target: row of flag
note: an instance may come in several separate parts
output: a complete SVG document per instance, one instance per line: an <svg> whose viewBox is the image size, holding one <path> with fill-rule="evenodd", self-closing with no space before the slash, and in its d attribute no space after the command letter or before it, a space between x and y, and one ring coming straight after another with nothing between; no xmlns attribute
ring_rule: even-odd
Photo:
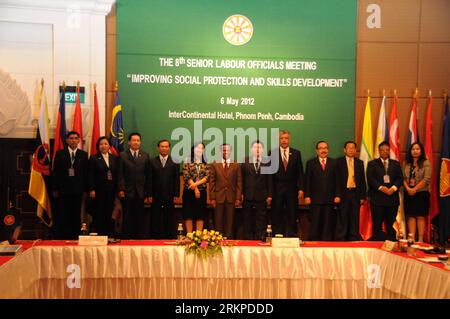
<svg viewBox="0 0 450 319"><path fill-rule="evenodd" d="M450 218L450 125L448 96L445 95L444 102L445 108L444 123L440 161L439 178L437 178L437 168L433 157L432 136L432 116L433 98L430 90L428 99L425 123L426 127L424 145L426 156L430 161L432 171L432 175L430 183L430 205L427 229L427 236L429 240L431 224L434 218L439 215L440 234L444 241L450 236L450 232L448 219ZM388 142L390 146L390 158L403 163L400 155L399 128L397 112L397 96L395 92L394 93L391 112L388 126L386 110L386 97L384 93L381 103L375 140L373 145L371 106L371 99L369 93L367 99L364 114L360 155L360 159L364 162L365 170L369 161L379 157L378 146L383 141ZM410 146L415 142L419 142L419 138L417 126L418 100L418 93L417 89L411 103L411 108L406 145L406 151L408 151ZM366 201L361 207L360 212L360 232L363 239L368 240L372 235L372 224L370 204ZM393 225L397 232L401 230L404 235L406 231L402 194L400 194L400 204L395 224Z"/></svg>
<svg viewBox="0 0 450 319"><path fill-rule="evenodd" d="M66 124L65 85L64 83L60 90L60 101L58 111L53 150L52 154L50 150L50 137L49 118L47 100L44 90L44 82L42 79L39 97L39 105L40 107L36 140L36 149L33 155L28 194L38 202L37 215L47 227L52 227L52 213L51 202L49 198L50 180L50 174L53 161L57 151L65 148L66 144L66 135L68 131ZM124 149L124 133L122 117L122 110L116 83L115 103L113 111L110 134L111 151L116 155ZM94 106L92 124L92 132L89 144L88 152L91 156L97 153L96 142L101 135L100 130L100 123L97 93L95 83L94 85ZM76 89L76 99L72 130L80 133L80 143L77 148L83 149L85 142L83 138L83 126L80 96L80 86L78 81Z"/></svg>

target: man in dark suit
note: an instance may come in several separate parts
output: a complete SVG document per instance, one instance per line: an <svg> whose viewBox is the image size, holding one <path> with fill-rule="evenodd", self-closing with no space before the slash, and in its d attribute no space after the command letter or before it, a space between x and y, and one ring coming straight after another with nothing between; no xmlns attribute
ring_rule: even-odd
<svg viewBox="0 0 450 319"><path fill-rule="evenodd" d="M340 203L337 217L336 238L337 241L360 241L361 239L359 228L360 205L363 203L366 197L366 182L363 162L355 157L356 153L356 143L353 141L347 141L344 145L344 150L345 156L341 157L337 159L337 181L341 194L341 203Z"/></svg>
<svg viewBox="0 0 450 319"><path fill-rule="evenodd" d="M304 194L303 189L303 167L301 153L297 150L290 147L291 137L289 131L281 130L279 136L279 149L272 151L272 161L274 156L278 156L278 170L272 175L273 187L272 221L274 228L275 234L286 234L290 237L297 237L297 228L298 202L302 199Z"/></svg>
<svg viewBox="0 0 450 319"><path fill-rule="evenodd" d="M223 233L225 237L230 238L232 235L235 207L240 205L242 196L242 175L239 163L231 161L231 145L227 144L223 144L221 147L222 155L222 161L216 161L211 165L210 174L210 196L211 204L215 209L214 223L216 228L219 232Z"/></svg>
<svg viewBox="0 0 450 319"><path fill-rule="evenodd" d="M149 237L149 216L145 215L144 206L145 202L149 203L151 201L152 187L150 159L149 154L140 150L141 142L141 135L138 133L131 133L128 138L129 150L120 153L119 163L118 184L119 198L122 198L123 214L123 232L125 238L136 238L141 239Z"/></svg>
<svg viewBox="0 0 450 319"><path fill-rule="evenodd" d="M317 157L309 160L306 165L305 188L305 203L310 205L311 227L311 240L315 240L330 241L334 239L336 218L335 213L334 206L340 202L340 192L336 182L337 178L336 165L336 161L332 158L328 158L328 143L324 141L319 141L316 145L316 149Z"/></svg>
<svg viewBox="0 0 450 319"><path fill-rule="evenodd" d="M153 197L151 226L153 238L164 238L169 239L176 238L176 224L174 208L174 202L179 195L180 187L180 171L179 164L174 163L170 155L170 142L165 139L158 142L158 147L159 155L151 159Z"/></svg>
<svg viewBox="0 0 450 319"><path fill-rule="evenodd" d="M112 214L117 191L118 165L118 158L109 152L110 148L109 139L105 136L101 136L96 143L97 154L91 155L89 162L88 187L90 199L92 203L91 208L91 212L93 219L94 230L101 235L113 235L113 225Z"/></svg>
<svg viewBox="0 0 450 319"><path fill-rule="evenodd" d="M57 237L63 239L76 239L80 233L81 225L81 210L83 198L87 190L88 156L86 152L78 148L80 141L80 136L78 132L72 131L67 133L66 142L68 146L62 150L56 152L53 165L53 196L58 199L58 211L55 217L56 229Z"/></svg>
<svg viewBox="0 0 450 319"><path fill-rule="evenodd" d="M396 233L393 227L397 214L399 203L399 190L403 182L403 174L399 162L389 158L390 148L388 143L383 142L378 145L380 158L370 161L367 168L367 179L369 187L369 195L372 211L372 231L373 233L372 240L381 241L386 239L394 241L396 238ZM386 235L382 230L383 220L386 228Z"/></svg>
<svg viewBox="0 0 450 319"><path fill-rule="evenodd" d="M267 222L266 217L267 206L271 205L272 199L272 179L270 175L261 173L261 168L269 165L268 160L263 157L263 144L257 140L251 144L252 156L245 159L244 163L241 164L243 189L243 200L244 234L246 240L250 240L255 239L259 240L263 239Z"/></svg>

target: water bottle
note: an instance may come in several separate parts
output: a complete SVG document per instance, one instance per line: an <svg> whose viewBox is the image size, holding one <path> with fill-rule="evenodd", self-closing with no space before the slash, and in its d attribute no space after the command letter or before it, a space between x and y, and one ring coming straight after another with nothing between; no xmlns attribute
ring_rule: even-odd
<svg viewBox="0 0 450 319"><path fill-rule="evenodd" d="M399 251L401 251L402 242L401 244L401 242L403 238L403 234L401 230L399 230L397 234L397 246Z"/></svg>
<svg viewBox="0 0 450 319"><path fill-rule="evenodd" d="M407 245L407 254L410 256L414 256L416 255L415 250L416 249L411 246L414 244L414 238L412 234L410 233L408 234Z"/></svg>
<svg viewBox="0 0 450 319"><path fill-rule="evenodd" d="M267 226L266 235L265 242L270 243L272 242L272 228L270 224Z"/></svg>
<svg viewBox="0 0 450 319"><path fill-rule="evenodd" d="M178 224L177 235L177 240L181 241L182 240L184 236L183 235L183 227L182 223L180 223Z"/></svg>
<svg viewBox="0 0 450 319"><path fill-rule="evenodd" d="M408 236L408 240L407 238L408 242L408 247L411 247L414 243L414 239L412 233L409 233Z"/></svg>
<svg viewBox="0 0 450 319"><path fill-rule="evenodd" d="M87 236L88 234L87 224L86 223L82 223L81 231L81 235L83 236Z"/></svg>

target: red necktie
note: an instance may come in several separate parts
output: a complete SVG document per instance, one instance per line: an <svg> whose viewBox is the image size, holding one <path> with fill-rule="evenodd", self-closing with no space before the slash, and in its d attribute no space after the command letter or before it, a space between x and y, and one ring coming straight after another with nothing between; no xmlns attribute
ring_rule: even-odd
<svg viewBox="0 0 450 319"><path fill-rule="evenodd" d="M325 171L326 165L325 159L322 159L321 162L321 166L323 171Z"/></svg>

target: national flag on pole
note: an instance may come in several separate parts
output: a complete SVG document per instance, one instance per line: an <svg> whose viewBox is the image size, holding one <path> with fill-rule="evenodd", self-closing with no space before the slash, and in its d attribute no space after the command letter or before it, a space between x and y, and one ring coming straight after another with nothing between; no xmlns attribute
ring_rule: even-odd
<svg viewBox="0 0 450 319"><path fill-rule="evenodd" d="M30 196L36 200L38 204L37 211L37 215L48 227L52 227L52 212L45 179L49 177L50 173L50 138L48 118L48 111L47 102L44 90L44 84L42 80L42 85L40 95L40 109L38 123L37 138L36 136L37 147L33 156L28 192Z"/></svg>
<svg viewBox="0 0 450 319"><path fill-rule="evenodd" d="M116 87L115 99L115 103L112 112L112 117L110 133L111 152L117 156L121 152L124 150L124 135L125 135L123 126L122 113L122 108L118 92Z"/></svg>
<svg viewBox="0 0 450 319"><path fill-rule="evenodd" d="M390 117L389 137L390 153L390 158L398 161L401 162L400 152L399 137L399 129L397 113L397 98L396 94L394 94L393 103L392 109Z"/></svg>
<svg viewBox="0 0 450 319"><path fill-rule="evenodd" d="M415 95L412 102L411 109L410 118L408 128L407 143L406 148L406 152L408 152L410 147L413 143L418 142L417 121L417 95Z"/></svg>
<svg viewBox="0 0 450 319"><path fill-rule="evenodd" d="M409 152L410 146L414 143L419 142L418 132L417 127L417 103L418 93L417 88L412 101L411 108L410 117L408 129L406 148L406 152ZM398 212L393 227L397 232L401 229L404 235L406 231L406 226L404 208L403 194L404 193L400 192L400 203Z"/></svg>
<svg viewBox="0 0 450 319"><path fill-rule="evenodd" d="M93 126L90 145L90 155L93 155L97 153L96 144L97 141L100 136L100 126L99 115L98 102L96 89L96 85L94 83L94 111Z"/></svg>
<svg viewBox="0 0 450 319"><path fill-rule="evenodd" d="M430 163L432 173L430 183L430 204L426 235L429 242L430 240L430 233L432 221L435 216L439 213L439 209L438 204L437 195L436 172L434 162L432 140L432 95L430 89L426 117L425 145L424 145L426 156Z"/></svg>
<svg viewBox="0 0 450 319"><path fill-rule="evenodd" d="M53 162L55 156L57 151L65 148L65 141L67 132L66 127L66 123L65 118L66 120L65 111L65 85L63 85L60 91L60 101L57 119L57 124L55 132L55 137L53 150L52 161Z"/></svg>
<svg viewBox="0 0 450 319"><path fill-rule="evenodd" d="M82 118L82 113L80 99L80 87L79 83L77 83L76 92L76 104L75 108L74 115L72 130L80 134L80 142L78 146L79 149L83 149L83 139Z"/></svg>
<svg viewBox="0 0 450 319"><path fill-rule="evenodd" d="M387 123L386 110L385 106L386 96L383 96L382 101L380 108L380 110L377 129L376 134L376 139L374 147L374 158L379 158L379 154L378 145L383 142L388 142L389 140L388 130Z"/></svg>
<svg viewBox="0 0 450 319"><path fill-rule="evenodd" d="M398 161L401 163L400 149L399 138L399 129L397 113L397 96L394 91L393 105L390 117L389 132L390 158ZM397 233L400 228L405 235L406 229L403 201L403 193L399 191L399 197L400 203L396 217L393 227Z"/></svg>
<svg viewBox="0 0 450 319"><path fill-rule="evenodd" d="M441 244L450 238L450 110L447 96L445 96L445 115L444 117L441 156L440 170L439 191L439 204L440 208L439 219L439 231Z"/></svg>
<svg viewBox="0 0 450 319"><path fill-rule="evenodd" d="M361 143L360 158L363 162L365 171L367 170L367 163L373 159L373 141L372 130L371 117L370 98L368 95L366 103L364 116L362 138ZM368 240L372 235L372 224L371 211L370 206L368 201L365 201L363 205L361 205L360 210L360 234L364 240Z"/></svg>

